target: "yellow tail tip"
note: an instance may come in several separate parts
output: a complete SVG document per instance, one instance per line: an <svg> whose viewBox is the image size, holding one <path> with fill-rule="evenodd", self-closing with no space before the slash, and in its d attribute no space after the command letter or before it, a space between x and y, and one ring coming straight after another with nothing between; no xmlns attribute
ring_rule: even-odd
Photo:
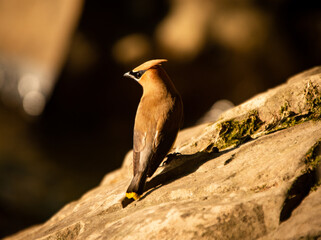
<svg viewBox="0 0 321 240"><path fill-rule="evenodd" d="M134 192L129 192L131 193L126 193L126 197L129 199L133 198L134 200L138 200L140 198L140 194L139 196L138 194Z"/></svg>

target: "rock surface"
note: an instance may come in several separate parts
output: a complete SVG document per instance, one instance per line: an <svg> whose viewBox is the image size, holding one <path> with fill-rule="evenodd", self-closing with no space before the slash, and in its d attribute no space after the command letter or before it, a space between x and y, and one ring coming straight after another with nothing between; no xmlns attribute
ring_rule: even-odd
<svg viewBox="0 0 321 240"><path fill-rule="evenodd" d="M139 201L130 202L123 199L126 188L131 178L131 151L125 158L123 166L119 169L106 175L100 185L87 193L80 199L67 205L45 223L22 231L5 239L149 239L315 239L321 236L321 190L318 186L320 182L321 123L320 119L321 113L321 66L295 76L282 85L263 93L224 113L217 122L203 124L180 132L173 151L180 154L169 157L165 163L146 184L146 192Z"/></svg>

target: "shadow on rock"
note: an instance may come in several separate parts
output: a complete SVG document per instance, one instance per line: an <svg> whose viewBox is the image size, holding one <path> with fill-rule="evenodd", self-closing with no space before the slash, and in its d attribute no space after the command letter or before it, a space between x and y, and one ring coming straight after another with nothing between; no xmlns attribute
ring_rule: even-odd
<svg viewBox="0 0 321 240"><path fill-rule="evenodd" d="M174 181L182 177L190 174L196 171L200 166L206 162L223 154L229 151L218 152L217 148L212 150L215 150L209 153L207 152L198 152L194 154L187 155L183 155L178 153L169 154L166 160L163 165L164 168L163 171L148 181L145 186L145 194L138 200L140 201L142 200L151 193L157 189ZM127 207L134 200L125 198L121 202L123 208Z"/></svg>
<svg viewBox="0 0 321 240"><path fill-rule="evenodd" d="M142 196L141 200L157 189L174 181L184 176L186 176L196 171L202 164L227 152L228 151L219 152L215 151L210 153L206 152L198 152L194 154L188 155L175 155L174 158L170 160L170 163L166 164L164 170L146 183L145 188L146 193Z"/></svg>

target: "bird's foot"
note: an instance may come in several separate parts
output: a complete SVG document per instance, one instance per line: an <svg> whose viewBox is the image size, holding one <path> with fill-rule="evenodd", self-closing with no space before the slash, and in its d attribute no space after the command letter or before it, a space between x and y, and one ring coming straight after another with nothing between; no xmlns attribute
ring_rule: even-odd
<svg viewBox="0 0 321 240"><path fill-rule="evenodd" d="M175 159L177 159L180 155L181 157L181 153L177 152L173 152L175 153L171 153L167 155L167 159L166 160L162 162L161 167L163 167L169 164Z"/></svg>

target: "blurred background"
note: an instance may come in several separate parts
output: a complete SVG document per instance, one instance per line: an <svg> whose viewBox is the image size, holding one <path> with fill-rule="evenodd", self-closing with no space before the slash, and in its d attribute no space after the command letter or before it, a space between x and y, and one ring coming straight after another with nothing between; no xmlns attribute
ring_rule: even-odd
<svg viewBox="0 0 321 240"><path fill-rule="evenodd" d="M142 91L138 83L122 77L123 73L152 58L166 58L170 61L163 65L183 97L185 111L185 128L205 121L215 121L219 113L230 107L241 103L256 94L282 83L292 75L321 63L321 2L312 0L241 0L130 0L108 1L57 0L53 1L33 0L0 0L0 237L13 233L31 225L43 222L67 203L78 198L87 191L97 185L105 174L121 166L124 155L132 148L132 135L135 113Z"/></svg>

